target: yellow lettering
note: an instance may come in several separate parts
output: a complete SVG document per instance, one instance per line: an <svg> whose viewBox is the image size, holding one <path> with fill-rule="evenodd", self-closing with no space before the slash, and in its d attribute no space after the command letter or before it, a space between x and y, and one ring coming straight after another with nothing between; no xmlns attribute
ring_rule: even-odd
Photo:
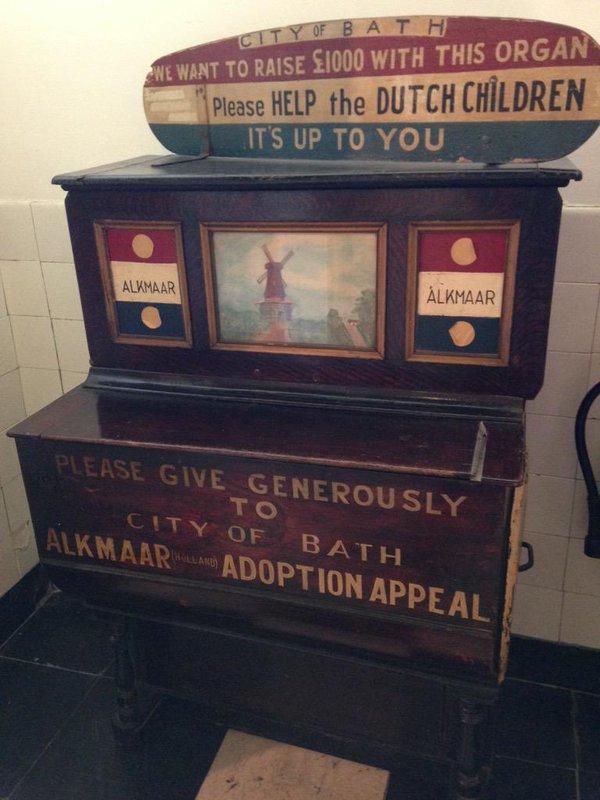
<svg viewBox="0 0 600 800"><path fill-rule="evenodd" d="M386 586L385 582L383 578L377 577L374 582L369 598L370 602L379 602L383 604L388 604L388 601L386 591Z"/></svg>
<svg viewBox="0 0 600 800"><path fill-rule="evenodd" d="M295 570L292 565L286 562L277 562L277 583L280 587L284 586L286 581L292 578L295 574Z"/></svg>
<svg viewBox="0 0 600 800"><path fill-rule="evenodd" d="M427 594L423 586L418 584L410 583L408 589L408 607L412 609L414 608L416 604L422 602L425 598Z"/></svg>
<svg viewBox="0 0 600 800"><path fill-rule="evenodd" d="M461 496L453 501L449 496L445 494L441 494L441 497L447 502L450 507L451 515L452 517L456 517L458 514L458 507L466 500L466 496Z"/></svg>
<svg viewBox="0 0 600 800"><path fill-rule="evenodd" d="M252 559L246 556L239 556L239 580L250 581L255 580L257 575L256 567Z"/></svg>
<svg viewBox="0 0 600 800"><path fill-rule="evenodd" d="M302 548L303 552L315 554L320 552L319 537L315 535L307 534L302 534Z"/></svg>
<svg viewBox="0 0 600 800"><path fill-rule="evenodd" d="M95 469L95 459L90 456L84 456L83 458L84 472L87 477L97 477L98 475Z"/></svg>
<svg viewBox="0 0 600 800"><path fill-rule="evenodd" d="M264 482L266 478L264 474L251 474L248 479L248 485L250 489L253 493L260 494L265 494L268 492L268 488Z"/></svg>
<svg viewBox="0 0 600 800"><path fill-rule="evenodd" d="M69 547L67 535L65 532L61 531L60 535L62 543L62 552L67 555L74 556L76 555L75 551L71 550Z"/></svg>
<svg viewBox="0 0 600 800"><path fill-rule="evenodd" d="M401 548L397 547L393 548L393 552L389 553L386 546L382 545L380 548L380 564L385 564L389 560L393 561L396 566L401 566L402 561L401 556Z"/></svg>
<svg viewBox="0 0 600 800"><path fill-rule="evenodd" d="M480 615L480 594L473 594L473 612L472 616L473 620L480 622L490 622L490 618Z"/></svg>
<svg viewBox="0 0 600 800"><path fill-rule="evenodd" d="M69 463L69 458L65 455L59 454L55 454L55 462L56 468L59 474L63 474L63 468L67 467Z"/></svg>
<svg viewBox="0 0 600 800"><path fill-rule="evenodd" d="M171 552L167 546L160 544L154 544L154 552L156 564L157 568L166 569L172 569L170 562L171 556Z"/></svg>
<svg viewBox="0 0 600 800"><path fill-rule="evenodd" d="M405 596L406 592L406 587L404 583L398 580L390 580L390 605L396 605L396 600L400 599Z"/></svg>
<svg viewBox="0 0 600 800"><path fill-rule="evenodd" d="M84 555L90 558L93 558L93 554L89 546L88 541L90 538L89 534L82 535L75 533L75 542L77 553L80 557Z"/></svg>
<svg viewBox="0 0 600 800"><path fill-rule="evenodd" d="M137 564L137 562L131 541L127 539L125 539L122 544L120 561L122 563L126 562L130 562L133 564Z"/></svg>
<svg viewBox="0 0 600 800"><path fill-rule="evenodd" d="M344 544L343 540L338 539L330 549L327 553L328 556L335 556L340 554L349 559L350 557L348 552Z"/></svg>
<svg viewBox="0 0 600 800"><path fill-rule="evenodd" d="M162 464L159 469L159 477L162 483L172 486L177 485L178 481L175 465L169 464Z"/></svg>
<svg viewBox="0 0 600 800"><path fill-rule="evenodd" d="M107 537L95 536L95 548L99 559L106 559L116 561L116 555L114 541L113 537Z"/></svg>
<svg viewBox="0 0 600 800"><path fill-rule="evenodd" d="M448 616L454 616L457 614L467 620L469 617L467 601L465 592L461 591L455 591L448 614Z"/></svg>
<svg viewBox="0 0 600 800"><path fill-rule="evenodd" d="M438 608L438 604L440 601L440 597L444 592L443 588L433 587L429 587L429 597L428 608L429 612L440 615L444 615L445 613L443 609Z"/></svg>
<svg viewBox="0 0 600 800"><path fill-rule="evenodd" d="M225 554L223 561L223 567L221 577L226 578L232 578L238 581L238 574L236 570L235 563L233 557L229 554Z"/></svg>
<svg viewBox="0 0 600 800"><path fill-rule="evenodd" d="M218 490L225 490L225 487L222 482L223 472L222 470L212 469L210 475L211 473L211 488Z"/></svg>
<svg viewBox="0 0 600 800"><path fill-rule="evenodd" d="M142 542L140 546L140 557L139 561L140 565L149 566L154 566L154 562L151 553L150 545L146 542Z"/></svg>
<svg viewBox="0 0 600 800"><path fill-rule="evenodd" d="M287 492L284 491L282 484L285 484L286 479L285 476L277 475L273 475L273 492L275 496L280 497L288 497Z"/></svg>
<svg viewBox="0 0 600 800"><path fill-rule="evenodd" d="M47 551L54 550L59 553L62 552L61 548L56 531L52 528L49 528L47 534L46 549Z"/></svg>
<svg viewBox="0 0 600 800"><path fill-rule="evenodd" d="M419 500L420 492L417 490L404 490L402 497L405 502L402 504L402 508L407 511L416 512L420 511L422 506L421 502Z"/></svg>
<svg viewBox="0 0 600 800"><path fill-rule="evenodd" d="M433 503L433 492L426 492L426 513L433 515L441 515L441 510L434 508Z"/></svg>

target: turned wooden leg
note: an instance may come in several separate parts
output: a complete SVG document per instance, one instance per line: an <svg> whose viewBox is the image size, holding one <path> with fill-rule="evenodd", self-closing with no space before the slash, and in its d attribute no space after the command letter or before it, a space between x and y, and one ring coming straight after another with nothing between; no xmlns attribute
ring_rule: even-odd
<svg viewBox="0 0 600 800"><path fill-rule="evenodd" d="M113 718L113 726L119 732L127 733L135 732L140 724L137 698L135 668L132 653L132 642L129 620L120 620L116 623L112 638L112 643L114 647L115 661L115 681L117 709Z"/></svg>
<svg viewBox="0 0 600 800"><path fill-rule="evenodd" d="M457 760L457 772L455 794L456 800L480 800L484 783L484 774L481 763L481 756L477 742L477 729L485 714L485 705L480 701L461 697L460 704L460 735Z"/></svg>

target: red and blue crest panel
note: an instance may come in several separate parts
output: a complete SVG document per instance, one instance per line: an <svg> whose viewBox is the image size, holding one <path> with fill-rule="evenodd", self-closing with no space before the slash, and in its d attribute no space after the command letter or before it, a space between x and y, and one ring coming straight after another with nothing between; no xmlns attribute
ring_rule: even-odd
<svg viewBox="0 0 600 800"><path fill-rule="evenodd" d="M412 346L409 350L409 356L451 356L449 360L469 362L472 357L487 359L495 363L505 360L511 313L510 303L506 293L512 288L512 274L510 270L511 238L515 226L511 224L502 226L474 224L471 228L467 224L449 225L424 225L417 229L415 247L415 273L414 324Z"/></svg>
<svg viewBox="0 0 600 800"><path fill-rule="evenodd" d="M110 298L110 315L116 341L138 341L153 344L167 344L187 346L190 339L185 276L182 260L178 226L172 224L158 225L113 224L101 225L105 287Z"/></svg>

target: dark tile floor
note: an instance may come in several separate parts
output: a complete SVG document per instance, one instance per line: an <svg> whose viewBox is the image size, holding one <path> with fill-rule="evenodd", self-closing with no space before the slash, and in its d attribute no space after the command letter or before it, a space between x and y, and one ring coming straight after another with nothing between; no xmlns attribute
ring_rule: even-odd
<svg viewBox="0 0 600 800"><path fill-rule="evenodd" d="M170 698L144 697L145 703L155 709L138 742L128 745L115 739L110 723L114 707L108 627L74 601L56 593L0 647L0 800L193 800L226 730L202 717L201 711L187 703ZM499 703L489 800L600 800L600 693L580 692L566 680L563 686L549 686L512 678L505 683ZM388 800L446 800L448 773L446 765L404 758L392 775Z"/></svg>

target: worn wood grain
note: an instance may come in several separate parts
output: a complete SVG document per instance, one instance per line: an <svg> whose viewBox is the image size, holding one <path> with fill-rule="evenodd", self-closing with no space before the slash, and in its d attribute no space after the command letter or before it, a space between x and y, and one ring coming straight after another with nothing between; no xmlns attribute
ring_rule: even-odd
<svg viewBox="0 0 600 800"><path fill-rule="evenodd" d="M533 398L543 381L547 335L561 198L554 187L495 188L492 181L482 174L480 186L467 188L348 189L342 193L332 189L249 190L253 185L250 175L242 181L245 191L178 191L177 180L168 183L172 191L93 190L72 192L66 200L92 363L93 367L186 375L201 381L297 384L312 387L357 387L375 390L417 390L447 392L472 392ZM264 222L373 222L387 225L387 275L384 356L380 361L271 353L232 352L211 349L199 225L221 222L250 224ZM406 360L407 257L410 223L434 221L465 221L520 220L510 352L506 366L419 363ZM106 312L93 224L99 219L181 221L194 343L191 349L151 347L113 342Z"/></svg>

